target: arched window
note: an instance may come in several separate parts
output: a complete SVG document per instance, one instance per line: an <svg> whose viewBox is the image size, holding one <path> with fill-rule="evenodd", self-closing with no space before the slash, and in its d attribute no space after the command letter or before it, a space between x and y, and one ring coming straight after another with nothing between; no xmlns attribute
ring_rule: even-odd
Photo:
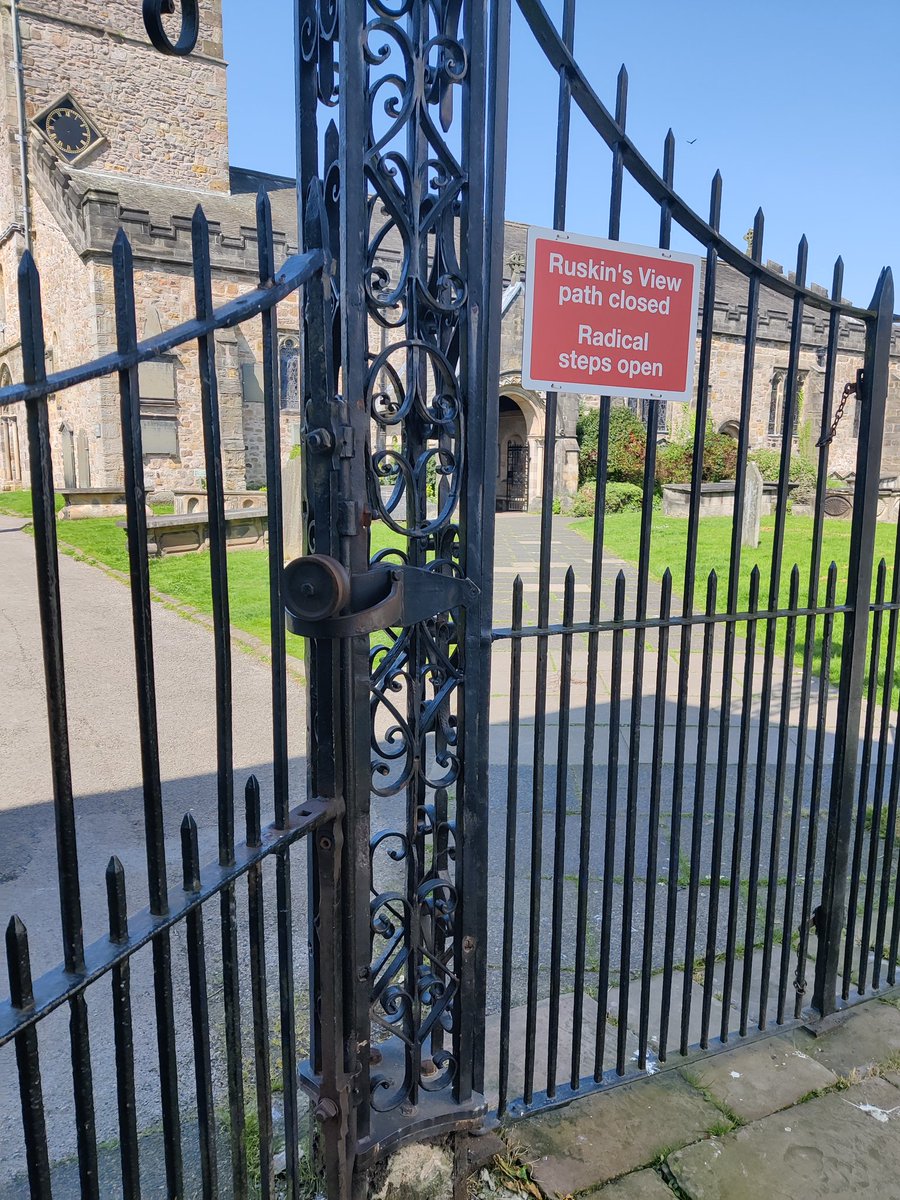
<svg viewBox="0 0 900 1200"><path fill-rule="evenodd" d="M299 355L299 342L297 338L290 336L280 339L279 350L280 404L282 409L293 410L298 410L300 406L299 369L300 364Z"/></svg>

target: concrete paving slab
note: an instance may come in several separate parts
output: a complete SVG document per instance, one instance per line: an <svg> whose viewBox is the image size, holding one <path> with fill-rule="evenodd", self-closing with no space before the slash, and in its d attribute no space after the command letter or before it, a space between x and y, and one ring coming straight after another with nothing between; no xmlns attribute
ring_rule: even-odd
<svg viewBox="0 0 900 1200"><path fill-rule="evenodd" d="M900 1107L896 1090L881 1079L871 1079L850 1089L814 1099L787 1112L777 1113L728 1135L691 1145L670 1155L665 1164L683 1195L692 1200L794 1200L798 1197L840 1200L867 1194L882 1200L900 1200Z"/></svg>
<svg viewBox="0 0 900 1200"><path fill-rule="evenodd" d="M672 1200L673 1194L655 1170L645 1169L630 1174L608 1185L592 1195L600 1196L607 1200Z"/></svg>
<svg viewBox="0 0 900 1200"><path fill-rule="evenodd" d="M537 1116L517 1128L527 1160L532 1163L534 1179L550 1198L561 1198L599 1185L652 1163L662 1154L704 1136L722 1115L675 1073L655 1077L652 1084L640 1081L580 1100L565 1108Z"/></svg>
<svg viewBox="0 0 900 1200"><path fill-rule="evenodd" d="M795 1047L791 1040L780 1037L743 1045L696 1063L682 1072L689 1082L708 1090L711 1095L738 1116L747 1121L755 1121L794 1104L810 1092L833 1085L837 1080L836 1074Z"/></svg>
<svg viewBox="0 0 900 1200"><path fill-rule="evenodd" d="M794 1044L811 1058L839 1075L846 1077L854 1071L864 1072L876 1064L884 1062L900 1052L900 1008L874 1000L851 1009L846 1019L839 1025L815 1038L801 1030L794 1035Z"/></svg>

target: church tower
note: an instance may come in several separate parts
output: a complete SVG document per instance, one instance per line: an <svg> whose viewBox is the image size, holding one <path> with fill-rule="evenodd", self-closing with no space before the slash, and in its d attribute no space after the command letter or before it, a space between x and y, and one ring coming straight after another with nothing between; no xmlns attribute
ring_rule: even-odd
<svg viewBox="0 0 900 1200"><path fill-rule="evenodd" d="M221 0L205 0L201 7L201 32L195 52L186 59L164 57L154 50L145 32L139 0L27 0L18 4L21 59L27 137L72 168L203 192L224 193L229 190L226 66L223 58ZM5 77L3 120L11 151L12 173L18 182L18 115L15 80L16 69L11 10L4 5L2 34ZM180 13L169 18L176 35Z"/></svg>

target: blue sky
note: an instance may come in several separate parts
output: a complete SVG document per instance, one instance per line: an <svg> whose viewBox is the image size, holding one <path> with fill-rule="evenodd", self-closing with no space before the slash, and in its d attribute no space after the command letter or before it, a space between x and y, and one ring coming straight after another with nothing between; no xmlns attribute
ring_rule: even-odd
<svg viewBox="0 0 900 1200"><path fill-rule="evenodd" d="M757 0L724 4L719 0L580 1L576 31L576 55L607 107L613 107L617 69L624 61L629 73L628 131L645 156L659 166L663 140L670 124L677 138L676 187L705 216L713 171L720 168L724 181L722 230L739 245L760 204L766 213L765 256L791 267L801 233L810 239L810 279L829 285L836 254L845 257L845 295L867 304L882 265L900 266L900 164L896 86L900 40L899 0ZM223 0L233 163L289 175L294 171L292 3L276 0L250 5L238 0ZM556 120L556 81L514 4L507 216L545 225L551 221ZM609 151L577 114L573 126L568 228L602 236L608 219ZM634 185L625 188L622 239L652 243L657 235L657 214ZM552 15L560 13L562 0L545 0ZM696 249L688 238L672 242L683 249Z"/></svg>

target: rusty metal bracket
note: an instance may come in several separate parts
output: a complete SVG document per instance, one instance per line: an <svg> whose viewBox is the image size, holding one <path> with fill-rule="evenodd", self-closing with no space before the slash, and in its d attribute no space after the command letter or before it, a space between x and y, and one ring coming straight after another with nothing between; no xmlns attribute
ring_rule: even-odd
<svg viewBox="0 0 900 1200"><path fill-rule="evenodd" d="M325 555L310 555L296 559L285 568L284 589L287 629L296 635L320 639L338 639L370 634L382 630L409 626L471 603L478 595L478 588L468 580L408 565L373 568L369 571L351 576L337 560Z"/></svg>

